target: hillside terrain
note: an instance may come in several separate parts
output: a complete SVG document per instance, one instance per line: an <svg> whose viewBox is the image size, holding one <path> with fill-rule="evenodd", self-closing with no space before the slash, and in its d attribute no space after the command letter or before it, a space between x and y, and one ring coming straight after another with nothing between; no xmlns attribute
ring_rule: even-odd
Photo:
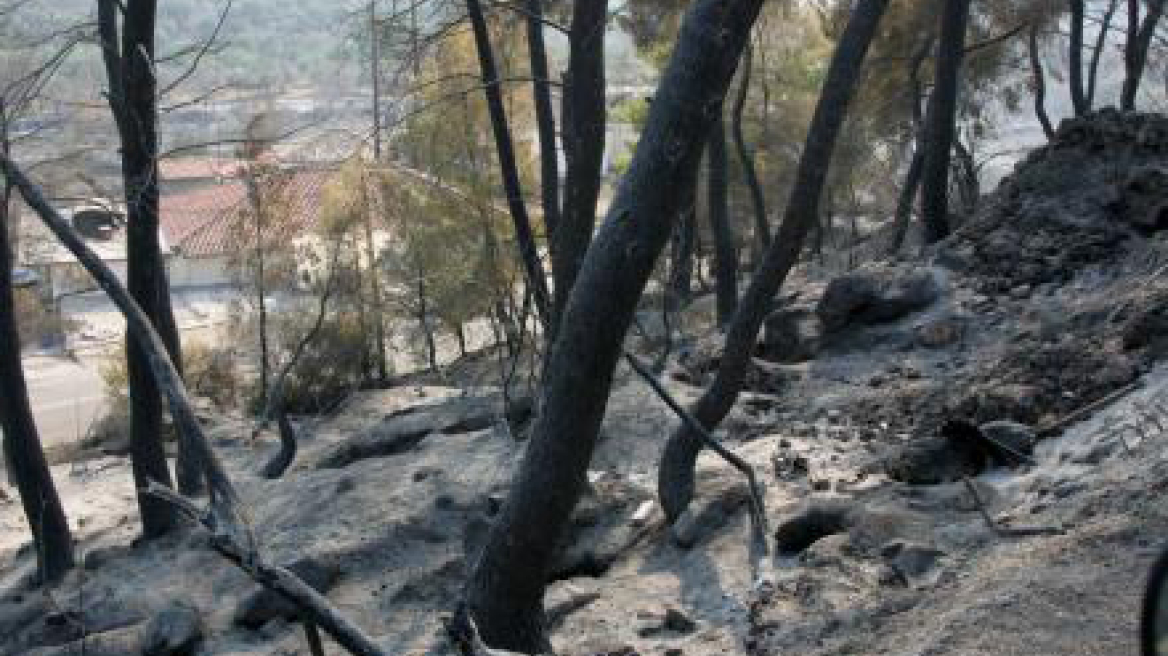
<svg viewBox="0 0 1168 656"><path fill-rule="evenodd" d="M654 500L655 460L676 418L631 370L620 370L590 473L591 486L566 539L547 603L554 644L563 654L950 654L1135 654L1139 600L1147 570L1168 535L1168 512L1159 498L1168 487L1168 371L1159 363L1168 342L1168 246L1163 241L1168 173L1168 118L1105 111L1062 124L1053 143L1032 152L951 238L919 257L874 263L840 275L804 266L777 302L742 400L717 434L763 479L773 544L772 580L760 589L752 580L747 548L748 496L742 476L708 453L699 460L697 501L676 525L667 528ZM251 441L248 421L208 413L205 419L244 496L267 558L290 566L396 654L453 653L442 629L522 453L531 404L504 405L499 392L455 366L445 386L416 383L356 394L332 416L301 419L298 459L283 479L265 480L257 473L276 447L272 432ZM212 552L200 529L131 547L137 528L127 459L97 452L56 472L85 564L49 593L28 590L35 563L18 503L0 498L0 654L45 656L125 654L267 655L308 653L293 611ZM681 401L692 400L708 380L719 349L707 298L698 298L681 319L682 347L665 361L665 384ZM645 309L646 330L629 336L627 346L649 357L661 347Z"/></svg>

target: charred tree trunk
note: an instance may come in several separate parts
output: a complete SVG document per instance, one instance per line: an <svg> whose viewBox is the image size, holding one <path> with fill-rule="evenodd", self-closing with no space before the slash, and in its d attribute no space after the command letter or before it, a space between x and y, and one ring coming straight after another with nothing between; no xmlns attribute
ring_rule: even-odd
<svg viewBox="0 0 1168 656"><path fill-rule="evenodd" d="M32 535L38 566L38 580L43 583L57 582L74 564L72 536L44 454L33 416L22 366L20 340L16 322L12 273L14 262L10 237L13 232L10 212L13 185L6 178L0 189L0 431L3 435L3 447L9 480L15 482ZM8 157L7 118L0 112L0 147L4 156Z"/></svg>
<svg viewBox="0 0 1168 656"><path fill-rule="evenodd" d="M714 380L691 409L692 413L707 430L712 430L726 415L735 403L753 352L759 330L783 281L797 261L805 238L816 219L836 140L847 115L848 108L859 80L865 57L889 0L860 0L853 11L834 53L808 133L782 223L764 260L756 270L727 334L725 345ZM687 508L693 496L695 463L703 445L699 437L684 423L669 437L659 469L658 492L667 517L672 522Z"/></svg>
<svg viewBox="0 0 1168 656"><path fill-rule="evenodd" d="M680 215L673 237L673 245L667 295L668 310L675 312L687 305L691 298L695 256L696 210L694 200L696 191L692 182L682 191L683 197Z"/></svg>
<svg viewBox="0 0 1168 656"><path fill-rule="evenodd" d="M523 196L513 143L503 100L500 78L486 20L479 0L466 0L467 11L474 35L481 72L484 94L488 105L504 189L515 230L523 267L541 319L545 325L549 324L551 307L545 274Z"/></svg>
<svg viewBox="0 0 1168 656"><path fill-rule="evenodd" d="M949 201L948 186L951 151L955 133L961 68L970 0L944 0L941 17L935 82L926 123L926 144L924 168L922 173L921 206L926 242L932 244L949 235Z"/></svg>
<svg viewBox="0 0 1168 656"><path fill-rule="evenodd" d="M545 227L549 239L553 238L559 223L560 209L558 146L554 113L552 103L550 78L543 32L544 27L543 0L526 0L527 24L527 35L533 90L533 98L539 143L541 179L541 196Z"/></svg>
<svg viewBox="0 0 1168 656"><path fill-rule="evenodd" d="M763 0L697 0L687 12L674 53L657 92L631 167L620 186L603 226L588 251L571 294L552 351L539 412L523 463L467 585L466 602L487 644L531 654L548 648L542 601L553 556L569 517L586 484L586 475L623 342L639 298L678 216L680 198L674 185L698 164L704 141L723 102L740 55Z"/></svg>
<svg viewBox="0 0 1168 656"><path fill-rule="evenodd" d="M1098 80L1098 73L1101 60L1106 47L1107 37L1119 5L1119 0L1110 0L1108 5L1102 17L1095 44L1090 61L1086 83L1087 87L1086 96L1086 104L1089 110L1094 106ZM1032 26L1030 33L1034 34L1035 30Z"/></svg>
<svg viewBox="0 0 1168 656"><path fill-rule="evenodd" d="M913 204L919 188L926 149L924 126L927 122L922 106L925 101L920 75L921 69L933 49L935 39L933 35L929 35L913 55L909 65L909 87L911 98L913 137L914 144L909 166L898 199L894 221L894 230L889 250L890 254L895 254L902 248L907 235L912 215Z"/></svg>
<svg viewBox="0 0 1168 656"><path fill-rule="evenodd" d="M707 212L714 249L717 319L720 326L724 327L730 322L737 307L738 297L738 256L734 233L730 221L728 203L728 170L725 127L720 111L709 134L706 154L708 170L707 186L708 200Z"/></svg>
<svg viewBox="0 0 1168 656"><path fill-rule="evenodd" d="M747 144L743 126L744 111L749 92L753 66L753 48L749 43L743 55L739 86L733 109L732 131L743 173L745 183L749 191L755 224L756 263L761 260L761 255L769 248L771 236L767 216L765 197L757 173L754 157Z"/></svg>
<svg viewBox="0 0 1168 656"><path fill-rule="evenodd" d="M1148 52L1160 19L1164 12L1166 0L1148 0L1147 11L1142 20L1129 17L1129 25L1138 24L1138 31L1129 32L1125 52L1125 75L1121 95L1121 110L1134 111L1136 98L1146 64ZM1138 2L1129 2L1129 11L1135 11L1134 16L1138 17Z"/></svg>
<svg viewBox="0 0 1168 656"><path fill-rule="evenodd" d="M596 206L600 188L607 118L604 38L608 11L608 0L574 3L572 23L569 36L570 56L564 96L564 130L565 148L568 153L564 204L561 223L554 236L553 274L555 279L555 318L562 316L585 254L591 241L596 221Z"/></svg>
<svg viewBox="0 0 1168 656"><path fill-rule="evenodd" d="M1032 74L1034 98L1034 107L1036 116L1047 139L1051 140L1054 136L1054 130L1046 109L1045 101L1046 89L1045 75L1041 60L1038 38L1038 28L1036 24L1030 26L1028 41L1028 50Z"/></svg>
<svg viewBox="0 0 1168 656"><path fill-rule="evenodd" d="M127 209L127 285L133 298L155 327L175 362L179 361L177 333L169 331L174 324L169 304L169 297L158 237L158 219L156 81L154 77L154 27L156 4L153 0L131 0L122 8L113 0L99 0L99 29L109 83L109 102L120 136L123 183ZM131 459L144 535L154 537L170 531L179 520L176 510L168 504L142 492L150 479L168 487L172 482L162 439L162 410L161 393L140 346L127 335L126 342L131 411ZM121 40L118 35L118 13L124 11ZM198 481L197 473L192 472L194 478L188 484Z"/></svg>
<svg viewBox="0 0 1168 656"><path fill-rule="evenodd" d="M1068 80L1073 108L1076 116L1080 116L1088 112L1087 96L1083 73L1083 61L1085 10L1085 0L1068 0L1070 10L1068 56Z"/></svg>

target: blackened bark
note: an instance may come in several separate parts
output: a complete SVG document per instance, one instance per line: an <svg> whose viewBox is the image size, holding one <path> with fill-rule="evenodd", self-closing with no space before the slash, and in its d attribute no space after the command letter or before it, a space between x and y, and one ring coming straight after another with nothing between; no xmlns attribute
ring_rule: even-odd
<svg viewBox="0 0 1168 656"><path fill-rule="evenodd" d="M1097 88L1099 67L1106 45L1107 37L1119 5L1119 0L1110 0L1102 18L1090 62L1087 79L1086 104L1089 111L1093 107ZM1030 32L1034 32L1033 26Z"/></svg>
<svg viewBox="0 0 1168 656"><path fill-rule="evenodd" d="M153 75L154 31L156 4L153 0L131 0L125 5L121 39L118 38L117 16L121 10L113 0L99 0L99 26L110 89L109 101L120 135L122 172L127 212L127 286L133 298L157 330L173 326L173 320L159 320L169 307L164 268L158 236L158 218L156 82ZM179 518L175 509L161 500L143 493L149 480L171 487L172 480L162 440L162 405L160 391L140 346L127 334L126 340L131 420L130 433L131 461L144 535L150 537L160 536L175 527ZM166 337L159 332L168 350L177 345L177 333Z"/></svg>
<svg viewBox="0 0 1168 656"><path fill-rule="evenodd" d="M1146 64L1148 51L1155 34L1156 29L1165 9L1166 0L1148 0L1146 14L1138 23L1138 32L1129 32L1125 52L1125 77L1121 93L1121 109L1125 111L1135 110L1135 101ZM1138 2L1128 3L1138 8ZM1129 25L1135 23L1129 17Z"/></svg>
<svg viewBox="0 0 1168 656"><path fill-rule="evenodd" d="M707 184L708 202L707 212L715 254L715 281L718 326L725 327L732 319L738 303L738 252L732 227L730 223L728 203L728 170L725 125L720 113L709 134L706 153L708 172Z"/></svg>
<svg viewBox="0 0 1168 656"><path fill-rule="evenodd" d="M1070 12L1068 52L1068 80L1073 108L1076 116L1081 116L1089 111L1086 89L1083 74L1083 59L1085 11L1085 0L1068 0Z"/></svg>
<svg viewBox="0 0 1168 656"><path fill-rule="evenodd" d="M913 205L920 183L926 147L924 128L926 122L922 106L925 101L921 76L921 69L933 49L935 37L930 34L920 45L910 61L908 80L912 114L913 146L909 167L900 191L895 212L893 234L890 244L889 254L895 254L902 248L907 235L912 213Z"/></svg>
<svg viewBox="0 0 1168 656"><path fill-rule="evenodd" d="M692 291L696 241L696 216L695 199L696 189L691 180L681 191L683 195L679 220L675 228L671 256L671 266L669 275L666 304L669 311L675 312L689 303Z"/></svg>
<svg viewBox="0 0 1168 656"><path fill-rule="evenodd" d="M553 238L559 222L560 213L558 148L554 113L552 105L551 88L544 36L543 0L526 0L527 22L527 35L533 90L533 98L540 153L542 206L546 231L549 239Z"/></svg>
<svg viewBox="0 0 1168 656"><path fill-rule="evenodd" d="M1034 107L1036 116L1048 141L1054 138L1054 130L1045 106L1046 85L1044 72L1039 51L1038 34L1038 26L1034 24L1030 26L1028 41L1028 50L1033 79Z"/></svg>
<svg viewBox="0 0 1168 656"><path fill-rule="evenodd" d="M789 272L797 261L805 239L817 216L835 144L860 76L865 56L889 0L860 0L853 11L834 53L808 133L782 223L765 258L756 271L728 330L725 345L714 380L690 410L709 431L725 417L737 399L763 321L771 308L772 301ZM672 521L685 510L693 496L695 463L703 442L684 424L668 439L659 469L658 492L667 518Z"/></svg>
<svg viewBox="0 0 1168 656"><path fill-rule="evenodd" d="M57 582L74 564L72 539L65 515L43 451L32 413L20 355L21 350L16 321L12 275L13 263L9 213L12 185L6 181L0 189L0 427L9 479L15 482L31 532L37 558L39 582L47 583ZM5 117L0 116L0 140L6 152Z"/></svg>
<svg viewBox="0 0 1168 656"><path fill-rule="evenodd" d="M564 99L564 137L568 153L564 204L561 223L554 236L553 274L555 281L555 306L554 315L557 319L562 315L594 231L597 200L599 196L607 121L604 38L608 9L607 0L574 3L573 16L569 37L570 55Z"/></svg>
<svg viewBox="0 0 1168 656"><path fill-rule="evenodd" d="M951 153L956 127L957 107L966 28L969 12L970 0L944 0L941 17L935 82L926 123L927 145L921 185L921 209L927 243L934 243L949 235L949 203L948 184Z"/></svg>
<svg viewBox="0 0 1168 656"><path fill-rule="evenodd" d="M623 342L639 298L676 221L681 198L674 185L698 164L703 143L723 102L750 29L758 15L763 0L699 0L690 7L681 29L678 43L657 92L635 156L603 224L585 258L564 313L550 357L540 411L532 430L529 447L504 505L468 582L465 599L485 641L492 646L531 653L547 649L542 600L553 556L567 521L586 484L586 474Z"/></svg>
<svg viewBox="0 0 1168 656"><path fill-rule="evenodd" d="M733 109L732 131L745 182L749 192L754 219L756 253L762 255L770 245L770 229L768 224L765 197L758 176L753 154L747 145L743 125L744 112L750 86L753 66L753 48L749 43L743 55L739 86ZM762 257L755 257L755 262L759 261Z"/></svg>
<svg viewBox="0 0 1168 656"><path fill-rule="evenodd" d="M898 253L903 247L911 220L913 205L921 180L921 174L923 170L925 146L918 136L918 143L913 152L898 197L894 221L894 230L889 252L893 254Z"/></svg>
<svg viewBox="0 0 1168 656"><path fill-rule="evenodd" d="M523 196L513 143L503 100L500 78L496 64L487 24L479 0L466 0L467 11L474 35L482 77L484 94L488 105L504 189L515 230L517 243L528 284L531 288L541 320L547 325L550 319L550 301L545 274Z"/></svg>

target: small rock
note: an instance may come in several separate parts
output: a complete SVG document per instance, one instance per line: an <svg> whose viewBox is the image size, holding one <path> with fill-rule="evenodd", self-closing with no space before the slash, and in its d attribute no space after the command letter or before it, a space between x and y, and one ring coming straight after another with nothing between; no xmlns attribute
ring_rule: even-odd
<svg viewBox="0 0 1168 656"><path fill-rule="evenodd" d="M942 348L955 344L960 340L964 333L967 320L963 317L955 315L949 315L927 321L917 326L915 330L916 343L926 348Z"/></svg>
<svg viewBox="0 0 1168 656"><path fill-rule="evenodd" d="M894 568L910 581L918 581L934 570L939 560L945 553L941 550L931 546L900 540L896 540L885 545L881 549L881 556Z"/></svg>
<svg viewBox="0 0 1168 656"><path fill-rule="evenodd" d="M693 632L697 627L697 623L687 615L675 607L671 606L667 608L663 624L663 628L667 630L685 634Z"/></svg>
<svg viewBox="0 0 1168 656"><path fill-rule="evenodd" d="M204 635L202 619L198 609L188 601L177 601L170 604L148 622L142 631L140 643L142 656L193 656Z"/></svg>
<svg viewBox="0 0 1168 656"><path fill-rule="evenodd" d="M1036 432L1030 427L1022 423L1006 420L998 420L985 423L980 426L983 435L993 443L1001 446L1006 453L1002 454L1007 463L1013 463L1019 460L1016 454L1027 456L1031 455L1038 438Z"/></svg>
<svg viewBox="0 0 1168 656"><path fill-rule="evenodd" d="M817 356L821 347L824 332L822 320L810 308L783 308L766 317L761 344L763 355L773 361L783 363L796 363L809 361Z"/></svg>

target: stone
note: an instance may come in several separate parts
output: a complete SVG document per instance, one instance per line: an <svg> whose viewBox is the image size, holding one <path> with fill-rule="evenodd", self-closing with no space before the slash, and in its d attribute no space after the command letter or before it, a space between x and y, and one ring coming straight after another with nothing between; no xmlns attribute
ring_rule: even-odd
<svg viewBox="0 0 1168 656"><path fill-rule="evenodd" d="M833 279L827 286L816 310L827 333L836 333L852 324L869 325L894 321L932 305L943 294L945 276L941 270L932 268L907 269L903 268L869 266Z"/></svg>
<svg viewBox="0 0 1168 656"><path fill-rule="evenodd" d="M140 635L140 650L143 656L194 656L204 634L202 618L198 609L190 601L180 600L171 603L149 621L144 627Z"/></svg>
<svg viewBox="0 0 1168 656"><path fill-rule="evenodd" d="M771 313L765 320L761 345L763 357L775 362L784 363L799 363L815 359L821 348L824 330L823 323L819 316L810 308L784 308Z"/></svg>
<svg viewBox="0 0 1168 656"><path fill-rule="evenodd" d="M916 327L915 332L916 343L922 347L934 349L950 346L958 342L962 338L968 319L963 316L950 314L923 322Z"/></svg>
<svg viewBox="0 0 1168 656"><path fill-rule="evenodd" d="M666 611L663 623L664 629L678 633L687 634L693 632L697 627L697 623L687 615L679 609L673 606L669 606Z"/></svg>
<svg viewBox="0 0 1168 656"><path fill-rule="evenodd" d="M262 588L258 588L239 602L234 614L234 623L252 629L258 629L270 620L278 618L292 621L298 617L298 611L295 605L274 591ZM307 556L285 566L320 594L327 594L339 577L339 568L332 564L311 556Z"/></svg>
<svg viewBox="0 0 1168 656"><path fill-rule="evenodd" d="M384 417L373 427L342 442L325 452L315 466L319 469L342 468L360 460L398 455L412 450L431 434L457 434L483 430L491 427L503 417L503 400L500 394L479 396L455 397L438 402L409 407ZM519 424L530 416L532 408L530 399L513 399L507 410L506 421Z"/></svg>
<svg viewBox="0 0 1168 656"><path fill-rule="evenodd" d="M895 447L884 462L887 475L894 480L916 485L929 485L960 480L965 477L972 477L981 473L988 463L988 454L976 427L961 421L950 421L944 425L938 435L924 437L916 441Z"/></svg>
<svg viewBox="0 0 1168 656"><path fill-rule="evenodd" d="M1021 423L1007 420L998 420L982 424L979 428L984 436L996 445L1000 445L1006 453L999 456L1007 464L1016 463L1019 459L1016 454L1031 456L1038 439L1037 433L1031 427Z"/></svg>
<svg viewBox="0 0 1168 656"><path fill-rule="evenodd" d="M944 555L943 551L932 546L903 540L894 540L881 547L880 554L887 562L909 582L915 582L920 581L935 571L938 562Z"/></svg>
<svg viewBox="0 0 1168 656"><path fill-rule="evenodd" d="M1123 184L1120 203L1123 210L1123 217L1127 223L1137 230L1145 234L1155 233L1168 227L1168 205L1163 201L1168 194L1168 168L1157 165L1148 165L1131 170Z"/></svg>

